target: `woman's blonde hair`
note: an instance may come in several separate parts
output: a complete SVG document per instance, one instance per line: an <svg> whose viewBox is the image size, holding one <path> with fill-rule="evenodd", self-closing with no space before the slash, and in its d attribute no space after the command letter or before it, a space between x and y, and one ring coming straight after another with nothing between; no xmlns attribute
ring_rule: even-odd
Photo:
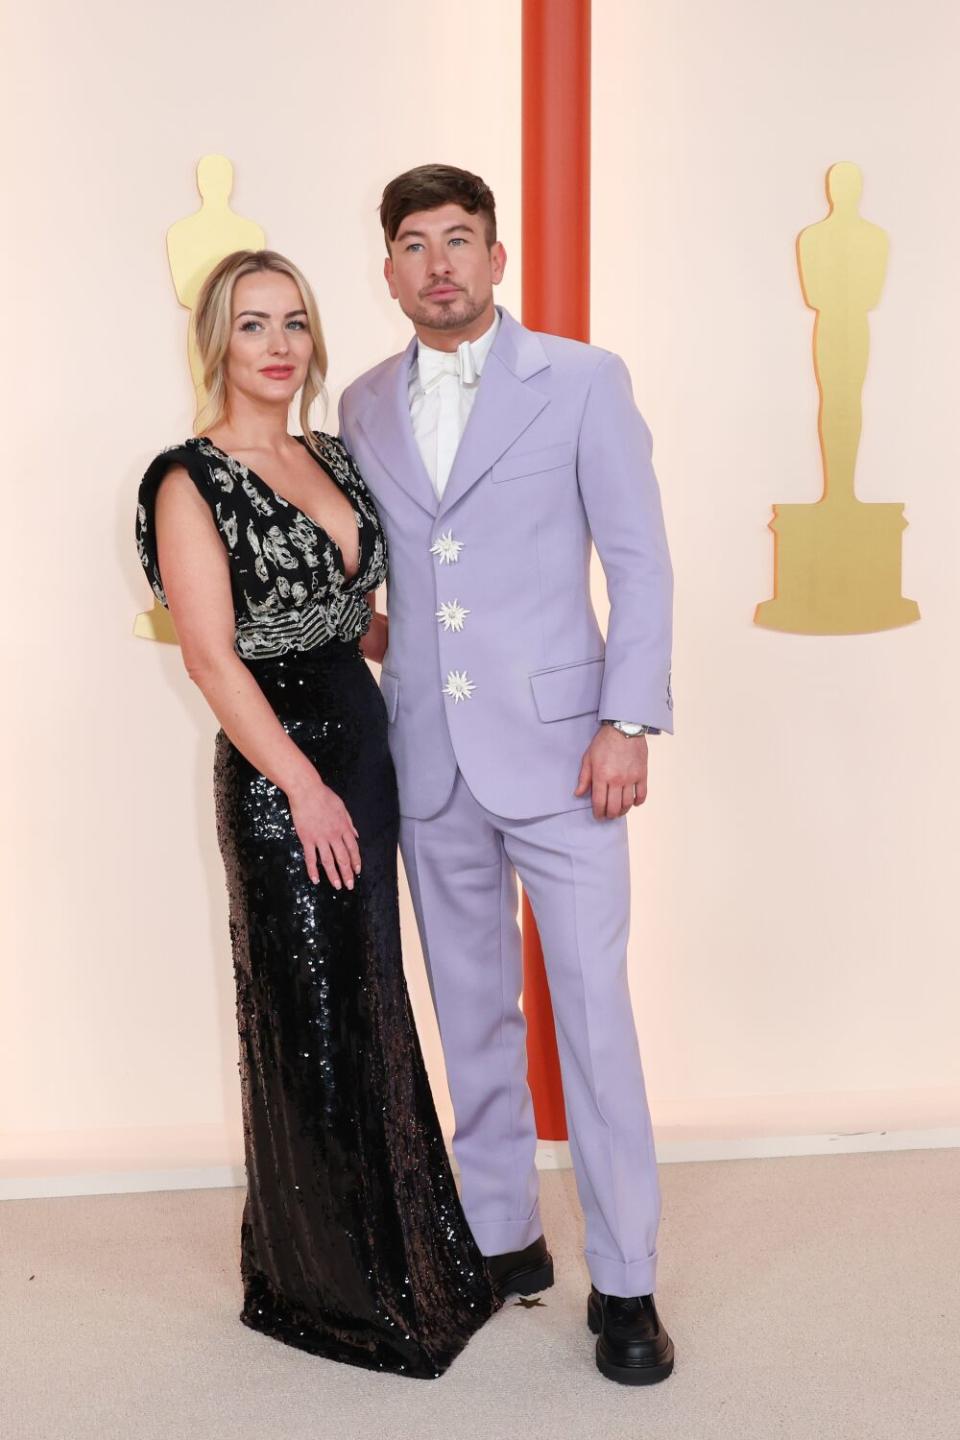
<svg viewBox="0 0 960 1440"><path fill-rule="evenodd" d="M317 304L309 283L293 263L276 251L235 251L220 261L203 283L193 314L193 332L201 365L205 395L195 417L195 433L200 435L215 427L224 417L227 407L226 358L232 332L232 310L234 286L245 275L266 272L282 274L292 279L299 290L313 347L301 395L299 417L304 439L311 450L317 450L309 418L311 407L318 396L326 396L324 383L327 370L327 355Z"/></svg>

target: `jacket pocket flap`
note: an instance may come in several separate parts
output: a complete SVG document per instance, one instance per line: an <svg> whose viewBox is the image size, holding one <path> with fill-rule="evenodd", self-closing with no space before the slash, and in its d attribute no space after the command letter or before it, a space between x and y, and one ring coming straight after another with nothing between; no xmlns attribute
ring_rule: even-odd
<svg viewBox="0 0 960 1440"><path fill-rule="evenodd" d="M605 660L601 658L533 673L530 677L536 707L541 721L546 722L597 712L599 707Z"/></svg>
<svg viewBox="0 0 960 1440"><path fill-rule="evenodd" d="M399 677L385 669L381 669L380 685L381 693L386 707L388 720L391 724L395 721L398 707L399 695Z"/></svg>
<svg viewBox="0 0 960 1440"><path fill-rule="evenodd" d="M567 442L533 450L508 454L493 465L492 477L495 482L500 482L569 466L575 463L577 446L575 442Z"/></svg>

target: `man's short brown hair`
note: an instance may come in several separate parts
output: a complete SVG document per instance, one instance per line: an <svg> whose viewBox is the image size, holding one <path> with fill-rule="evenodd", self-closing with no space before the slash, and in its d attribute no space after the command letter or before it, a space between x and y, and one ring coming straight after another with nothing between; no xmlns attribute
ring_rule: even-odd
<svg viewBox="0 0 960 1440"><path fill-rule="evenodd" d="M493 246L497 239L495 201L492 191L480 177L465 170L446 165L424 165L408 171L392 180L384 190L380 208L380 217L388 247L395 238L404 219L410 214L436 209L451 203L460 205L470 215L481 214L484 220L488 248Z"/></svg>

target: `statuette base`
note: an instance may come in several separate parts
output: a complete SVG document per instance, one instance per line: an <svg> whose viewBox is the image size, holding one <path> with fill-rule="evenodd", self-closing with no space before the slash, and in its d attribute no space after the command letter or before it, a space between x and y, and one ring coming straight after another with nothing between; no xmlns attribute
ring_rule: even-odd
<svg viewBox="0 0 960 1440"><path fill-rule="evenodd" d="M758 626L784 632L821 635L866 633L902 627L920 619L918 603L901 595L901 537L906 524L901 503L831 502L826 498L818 503L774 505L774 517L769 526L775 537L775 596L757 606L754 620Z"/></svg>

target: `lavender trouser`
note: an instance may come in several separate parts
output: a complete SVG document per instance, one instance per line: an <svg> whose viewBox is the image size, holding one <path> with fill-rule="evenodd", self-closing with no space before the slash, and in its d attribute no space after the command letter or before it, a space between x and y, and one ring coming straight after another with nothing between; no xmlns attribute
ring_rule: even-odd
<svg viewBox="0 0 960 1440"><path fill-rule="evenodd" d="M586 1259L592 1281L604 1293L629 1296L654 1292L660 1198L653 1139L626 972L630 893L626 821L597 821L589 808L525 820L507 820L482 808L460 775L443 811L427 820L402 819L401 844L440 1028L456 1124L454 1149L460 1169L464 1212L482 1252L491 1255L523 1248L540 1234L535 1124L527 1077L525 1023L519 1004L522 981L521 941L517 920L517 874L530 898L540 932L555 1015L572 1157L586 1224Z"/></svg>

